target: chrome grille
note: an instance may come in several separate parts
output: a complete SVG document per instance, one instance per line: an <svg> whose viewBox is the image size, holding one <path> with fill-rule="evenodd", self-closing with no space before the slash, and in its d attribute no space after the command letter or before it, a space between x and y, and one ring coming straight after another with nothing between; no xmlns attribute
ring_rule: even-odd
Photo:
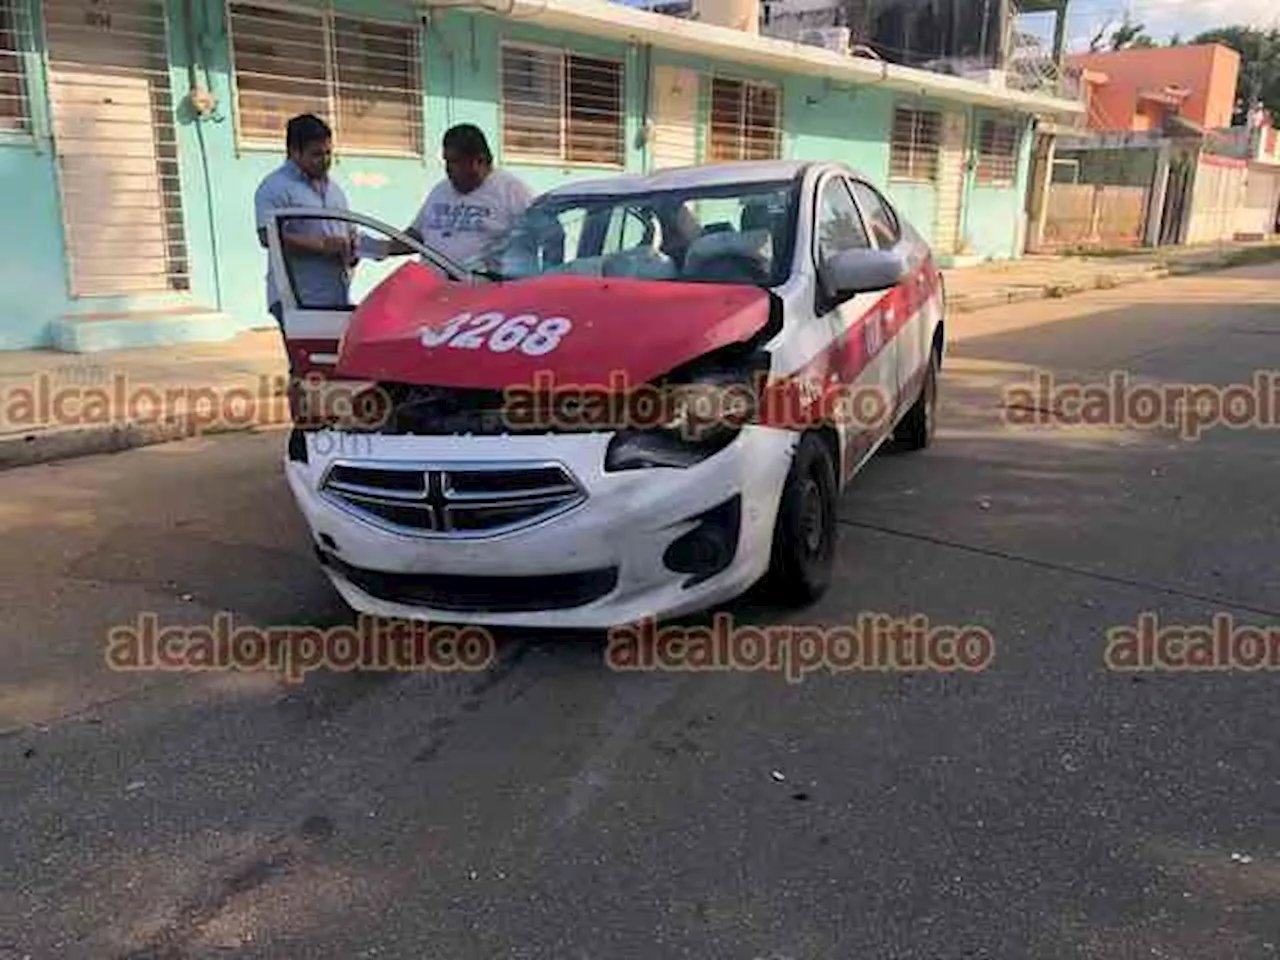
<svg viewBox="0 0 1280 960"><path fill-rule="evenodd" d="M438 464L337 461L328 469L320 487L323 495L342 509L374 525L409 535L460 538L493 536L531 525L572 509L586 499L586 493L565 468L557 463Z"/></svg>

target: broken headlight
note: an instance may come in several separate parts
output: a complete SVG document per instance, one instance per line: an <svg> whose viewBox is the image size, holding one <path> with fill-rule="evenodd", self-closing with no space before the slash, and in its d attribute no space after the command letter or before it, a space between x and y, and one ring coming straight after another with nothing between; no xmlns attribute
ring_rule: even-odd
<svg viewBox="0 0 1280 960"><path fill-rule="evenodd" d="M643 388L630 398L627 420L610 441L605 460L606 472L658 467L687 468L705 460L729 446L738 436L743 426L754 418L758 408L755 369L716 369L673 378L661 386Z"/></svg>

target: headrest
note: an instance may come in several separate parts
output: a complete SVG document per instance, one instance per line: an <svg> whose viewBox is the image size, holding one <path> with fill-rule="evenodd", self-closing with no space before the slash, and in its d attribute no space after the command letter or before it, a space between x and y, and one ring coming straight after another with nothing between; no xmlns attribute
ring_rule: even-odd
<svg viewBox="0 0 1280 960"><path fill-rule="evenodd" d="M742 232L760 229L773 229L776 221L775 215L768 204L756 202L745 205L741 213L740 222Z"/></svg>

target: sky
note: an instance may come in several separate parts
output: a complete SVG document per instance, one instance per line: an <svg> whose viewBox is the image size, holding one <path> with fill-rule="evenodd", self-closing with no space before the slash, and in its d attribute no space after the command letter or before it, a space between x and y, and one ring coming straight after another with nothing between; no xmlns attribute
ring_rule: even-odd
<svg viewBox="0 0 1280 960"><path fill-rule="evenodd" d="M1094 33L1109 22L1114 26L1120 23L1127 10L1132 22L1144 24L1147 33L1159 42L1164 42L1177 32L1185 41L1208 29L1239 24L1264 28L1280 27L1280 0L1070 0L1068 8L1066 43L1069 51L1085 50ZM1020 19L1020 27L1051 41L1054 14L1024 14Z"/></svg>
<svg viewBox="0 0 1280 960"><path fill-rule="evenodd" d="M1143 23L1151 36L1162 43L1175 33L1180 33L1185 40L1207 29L1240 23L1267 28L1274 26L1280 28L1280 0L1069 0L1067 36L1068 50L1086 50L1090 39L1105 23L1119 24L1127 8L1133 21ZM1020 19L1020 27L1051 41L1053 33L1053 14L1027 14ZM629 5L640 5L645 0L614 0Z"/></svg>

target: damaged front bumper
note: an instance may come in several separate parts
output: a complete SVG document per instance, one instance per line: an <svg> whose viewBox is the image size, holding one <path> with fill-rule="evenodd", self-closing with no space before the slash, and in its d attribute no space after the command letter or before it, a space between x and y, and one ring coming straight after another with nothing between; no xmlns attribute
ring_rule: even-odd
<svg viewBox="0 0 1280 960"><path fill-rule="evenodd" d="M288 481L309 526L325 572L351 608L371 616L483 625L597 629L706 610L741 594L767 571L777 510L798 434L788 430L748 425L724 448L694 465L608 471L605 465L611 433L523 436L411 436L324 431L294 432L286 465Z"/></svg>

